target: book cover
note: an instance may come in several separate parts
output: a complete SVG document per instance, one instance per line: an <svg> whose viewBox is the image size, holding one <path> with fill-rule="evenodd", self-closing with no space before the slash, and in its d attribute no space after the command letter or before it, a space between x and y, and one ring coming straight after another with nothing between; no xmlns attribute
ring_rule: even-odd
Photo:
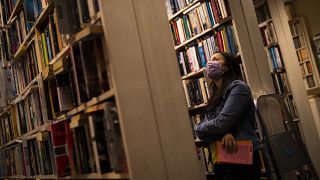
<svg viewBox="0 0 320 180"><path fill-rule="evenodd" d="M217 163L225 163L244 164L252 164L253 162L253 146L251 141L236 141L237 145L237 152L233 153L229 153L223 148L222 143L221 141L216 141L218 142L214 143L213 153L214 161Z"/></svg>
<svg viewBox="0 0 320 180"><path fill-rule="evenodd" d="M67 137L66 127L69 126L67 121L62 121L55 123L50 126L52 142L54 157L56 173L58 177L61 177L66 176L71 174L70 165L68 157L68 151L67 147L68 141L66 137Z"/></svg>
<svg viewBox="0 0 320 180"><path fill-rule="evenodd" d="M120 129L120 125L117 110L115 104L112 102L108 102L104 104L104 115L105 117L104 126L106 133L106 137L105 135L106 140L108 143L108 151L110 159L111 166L114 172L121 172L123 173L128 172L128 168L126 162L126 158L124 150L122 138Z"/></svg>

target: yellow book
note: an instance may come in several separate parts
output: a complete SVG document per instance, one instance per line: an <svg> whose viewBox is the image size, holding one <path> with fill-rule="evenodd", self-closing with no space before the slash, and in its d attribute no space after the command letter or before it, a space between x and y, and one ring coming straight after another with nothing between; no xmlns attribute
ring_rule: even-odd
<svg viewBox="0 0 320 180"><path fill-rule="evenodd" d="M47 66L49 62L48 57L47 47L46 42L45 33L41 33L41 37L42 49L42 53L45 66Z"/></svg>

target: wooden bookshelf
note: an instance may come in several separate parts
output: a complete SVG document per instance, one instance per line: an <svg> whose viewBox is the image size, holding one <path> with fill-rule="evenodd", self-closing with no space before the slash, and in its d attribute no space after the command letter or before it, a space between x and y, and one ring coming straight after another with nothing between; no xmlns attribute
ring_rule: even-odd
<svg viewBox="0 0 320 180"><path fill-rule="evenodd" d="M292 37L297 55L300 66L302 68L301 71L305 86L307 91L309 95L316 94L320 93L319 85L320 81L319 80L319 74L313 51L312 50L310 41L307 35L307 31L302 17L297 17L289 21L290 28Z"/></svg>
<svg viewBox="0 0 320 180"><path fill-rule="evenodd" d="M33 111L35 112L38 107L45 108L38 117L37 122L26 126L27 130L21 130L22 134L15 138L1 137L6 143L1 145L0 149L6 152L13 148L17 148L21 143L23 147L31 144L24 145L25 141L33 141L38 138L39 133L47 132L51 134L51 127L61 123L67 123L66 119L77 115L81 113L91 114L100 113L105 109L104 105L106 100L115 101L115 92L111 85L107 90L91 98L87 101L71 109L61 116L50 118L45 114L50 112L56 114L61 112L55 112L54 109L46 106L53 106L53 99L58 98L51 95L53 93L52 88L58 88L49 83L54 82L57 77L71 70L69 66L65 66L66 58L70 58L71 49L77 44L84 42L90 41L92 37L100 37L102 45L97 43L94 50L104 48L104 32L101 25L101 12L96 12L90 15L90 22L73 33L68 35L60 34L58 29L59 18L54 10L55 6L53 1L49 1L40 5L45 5L38 13L37 17L23 38L12 56L13 62L18 61L34 68L29 71L26 69L18 69L14 71L17 79L13 84L17 85L25 81L22 75L29 76L37 69L38 74L20 90L15 99L11 101L0 115L0 121L9 121L14 124L15 128L22 128L21 116L15 113L25 110L26 115L24 120L28 123L37 113L30 116L27 114ZM4 177L10 179L70 179L129 179L129 174L125 173L105 173L101 174L95 173L85 173L84 175L60 177L62 175L38 175L30 176L21 175ZM19 0L16 5L7 23L3 28L8 28L13 25L18 25L18 19L24 26L25 19L20 19L20 12L24 10L24 0ZM100 60L99 61L104 61L105 56L101 55L94 56ZM37 163L42 162L44 159L37 156ZM21 33L23 29L18 28L18 33ZM108 77L100 77L111 81ZM2 119L5 114L8 119ZM33 43L35 45L30 48L28 47ZM18 34L19 40L23 37ZM49 97L44 93L49 92ZM98 113L96 107L100 108ZM97 6L98 4L92 4L90 5ZM57 39L53 39L55 34ZM34 100L39 97L39 101ZM103 66L100 62L99 66Z"/></svg>
<svg viewBox="0 0 320 180"><path fill-rule="evenodd" d="M201 0L196 0L194 1L182 9L175 13L171 16L168 17L170 22L171 19L172 20L181 14L186 11L190 8L197 3L203 1Z"/></svg>
<svg viewBox="0 0 320 180"><path fill-rule="evenodd" d="M35 46L36 53L39 65L40 79L44 85L39 82L39 94L50 94L47 96L40 96L41 106L47 107L43 114L42 118L45 123L19 137L19 143L13 143L0 150L1 154L10 153L17 145L24 144L27 137L34 138L29 140L34 140L35 134L46 132L55 133L53 126L64 125L58 129L65 129L74 115L83 114L90 116L99 116L102 103L114 103L118 112L121 138L126 158L125 164L128 168L127 172L119 173L95 173L89 172L79 176L69 175L65 176L49 175L3 175L2 178L15 179L123 179L144 180L155 179L159 180L168 179L204 179L207 175L200 170L200 166L195 154L190 122L180 120L189 118L184 95L181 86L181 77L178 76L174 50L167 25L168 17L164 16L165 8L163 1L155 1L137 0L133 5L132 2L98 0L100 7L100 13L94 14L87 24L69 33L62 33L63 45L50 60L45 60L46 54L41 51L42 42L38 35L46 31L46 20L51 13L40 15L42 20L36 20L34 28ZM59 104L63 99L49 93L56 94L53 90L59 90L54 85L59 76L67 76L69 72L72 78L78 77L73 70L76 64L72 62L81 62L88 53L82 53L91 46L85 46L88 41L96 41L93 45L103 49L105 65L99 65L98 67L106 67L107 75L103 74L104 79L108 79L110 87L102 90L84 100L74 103L71 108L60 107L68 102ZM241 4L247 1L230 1L232 19L229 23L234 26L235 38L239 44L240 55L244 62L244 68L254 93L259 92L269 92L270 76L263 73L267 66L256 63L263 58L255 49L259 44L248 36L248 30L251 16L245 16L246 13L255 13ZM32 108L27 108L26 101L19 101L15 104L6 106L7 110L17 113ZM32 51L20 49L16 57L22 58ZM64 68L64 59L71 61L72 67ZM44 115L46 111L57 114L52 118L48 118ZM0 118L0 124L9 121L15 118L7 119ZM88 82L74 87L83 87L87 90ZM209 32L194 40L195 42L210 34ZM11 16L10 22L14 23L16 17ZM29 98L36 95L31 90ZM98 38L101 38L102 46L98 44ZM29 42L23 42L24 46L28 47ZM184 13L180 12L173 20ZM221 24L216 30L225 27ZM179 142L179 151L177 151L177 142ZM68 4L71 1L60 1ZM59 108L51 108L52 104ZM63 19L57 19L58 24ZM73 133L78 130L72 128ZM190 76L191 79L198 76ZM185 46L178 49L183 50ZM71 6L72 9L78 6ZM91 137L92 141L97 140ZM71 22L64 25L73 24ZM31 40L34 35L30 35ZM73 91L77 97L77 92ZM99 58L90 58L95 60Z"/></svg>
<svg viewBox="0 0 320 180"><path fill-rule="evenodd" d="M203 120L202 119L208 105L209 93L209 82L204 73L206 63L215 52L219 51L232 53L242 59L238 46L237 34L234 19L234 13L228 14L227 9L231 8L226 5L232 2L224 3L227 1L219 1L219 6L210 4L214 1L201 1L195 8L188 7L177 13L173 19L169 14L169 23L171 26L171 31L175 45L176 52L181 76L180 78L182 82L186 98L189 114L189 118L193 127ZM198 139L194 141L198 149L203 147L208 144ZM224 8L224 10L220 9L221 17L217 18L214 13L216 9L212 10L214 8ZM213 174L211 174L204 169L202 174L208 178ZM198 34L192 31L195 29L200 30ZM199 20L200 26L193 24ZM203 160L199 163L205 164L207 160ZM205 157L202 152L197 156ZM181 43L181 37L186 40ZM225 28L233 29L228 32ZM228 45L233 44L235 49ZM225 17L221 14L228 15ZM230 44L226 43L228 41Z"/></svg>
<svg viewBox="0 0 320 180"><path fill-rule="evenodd" d="M222 26L226 23L230 22L232 19L232 17L228 17L224 19L223 19L217 24L216 24L211 28L209 28L205 30L199 34L198 34L184 42L176 46L175 45L175 49L176 51L180 50L186 46L190 43L206 35L211 32L213 32L213 31L221 26Z"/></svg>
<svg viewBox="0 0 320 180"><path fill-rule="evenodd" d="M35 29L35 27L33 27L30 31L27 36L21 44L17 51L16 52L13 57L13 59L17 59L22 56L25 52L27 48L28 44L33 37Z"/></svg>
<svg viewBox="0 0 320 180"><path fill-rule="evenodd" d="M25 0L18 0L16 3L16 4L6 24L6 25L10 25L12 22L12 21L20 10L21 10L22 7L23 9L23 1Z"/></svg>
<svg viewBox="0 0 320 180"><path fill-rule="evenodd" d="M264 48L268 58L268 62L270 67L270 71L272 75L275 88L277 93L286 94L289 92L291 92L290 87L286 78L287 78L285 65L283 59L281 48L279 45L277 32L271 15L269 11L269 7L267 1L263 0L264 1L257 1L253 0L255 6L255 10L257 15L257 19L259 23L259 27L264 45Z"/></svg>
<svg viewBox="0 0 320 180"><path fill-rule="evenodd" d="M186 75L181 77L182 80L186 79L195 78L193 77L197 77L201 76L199 77L203 76L204 70L206 68L202 68L196 71L197 72L192 72Z"/></svg>

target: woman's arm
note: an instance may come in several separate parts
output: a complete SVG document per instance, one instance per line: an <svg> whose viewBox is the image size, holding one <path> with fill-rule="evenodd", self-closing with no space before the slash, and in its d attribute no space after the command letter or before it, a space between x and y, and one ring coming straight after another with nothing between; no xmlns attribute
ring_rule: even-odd
<svg viewBox="0 0 320 180"><path fill-rule="evenodd" d="M201 139L205 139L209 137L207 136L212 136L224 134L230 131L234 125L238 120L240 116L247 108L251 99L251 94L249 88L245 85L240 84L236 84L230 91L230 93L223 108L216 118L212 119L208 119L208 120L198 125L195 129L196 135Z"/></svg>

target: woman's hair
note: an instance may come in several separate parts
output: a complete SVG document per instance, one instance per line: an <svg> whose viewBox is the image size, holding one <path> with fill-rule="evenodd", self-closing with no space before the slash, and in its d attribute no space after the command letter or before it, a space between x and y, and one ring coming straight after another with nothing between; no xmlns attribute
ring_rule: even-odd
<svg viewBox="0 0 320 180"><path fill-rule="evenodd" d="M220 53L224 58L225 63L224 64L227 68L222 77L222 83L221 88L218 89L214 82L209 85L212 93L211 99L210 97L209 102L207 110L209 112L213 112L213 111L221 100L225 90L231 82L235 80L242 79L241 76L241 72L239 64L239 60L233 55L229 53L223 52L217 52L215 53Z"/></svg>

